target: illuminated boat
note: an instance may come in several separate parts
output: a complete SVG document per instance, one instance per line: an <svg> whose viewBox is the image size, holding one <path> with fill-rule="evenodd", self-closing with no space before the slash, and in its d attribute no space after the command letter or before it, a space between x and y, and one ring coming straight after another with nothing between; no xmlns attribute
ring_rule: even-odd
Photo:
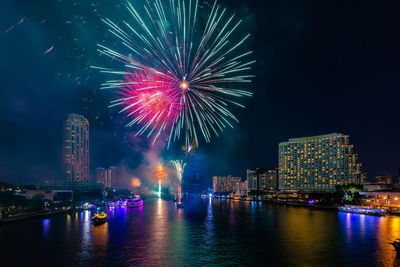
<svg viewBox="0 0 400 267"><path fill-rule="evenodd" d="M93 224L98 225L106 222L108 218L108 214L104 212L102 212L99 214L95 213L92 217L92 220Z"/></svg>
<svg viewBox="0 0 400 267"><path fill-rule="evenodd" d="M351 213L363 214L367 215L380 216L385 216L387 212L387 210L386 209L382 209L370 207L359 206L355 206L345 205L347 206L338 207L339 211Z"/></svg>
<svg viewBox="0 0 400 267"><path fill-rule="evenodd" d="M396 239L393 243L391 243L399 254L400 252L400 239Z"/></svg>
<svg viewBox="0 0 400 267"><path fill-rule="evenodd" d="M176 206L178 207L176 208L183 208L184 206L185 205L181 202L177 202Z"/></svg>
<svg viewBox="0 0 400 267"><path fill-rule="evenodd" d="M80 210L89 210L93 208L95 206L91 204L86 202L87 203L85 203L80 206L79 207Z"/></svg>
<svg viewBox="0 0 400 267"><path fill-rule="evenodd" d="M143 200L142 200L138 198L132 198L128 200L127 199L126 206L126 207L131 208L138 208L143 206Z"/></svg>
<svg viewBox="0 0 400 267"><path fill-rule="evenodd" d="M112 201L110 201L106 204L110 207L115 207L116 205L116 203Z"/></svg>

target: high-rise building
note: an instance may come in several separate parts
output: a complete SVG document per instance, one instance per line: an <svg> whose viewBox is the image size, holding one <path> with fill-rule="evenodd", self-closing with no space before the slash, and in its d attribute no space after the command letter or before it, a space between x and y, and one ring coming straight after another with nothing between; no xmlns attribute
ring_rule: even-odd
<svg viewBox="0 0 400 267"><path fill-rule="evenodd" d="M112 166L107 169L100 167L96 168L96 182L98 183L102 183L105 187L110 188L117 188L118 184L118 178L117 171L117 167L113 166Z"/></svg>
<svg viewBox="0 0 400 267"><path fill-rule="evenodd" d="M106 185L107 177L107 170L101 167L97 167L99 168L96 168L96 182L99 183L103 183L101 184Z"/></svg>
<svg viewBox="0 0 400 267"><path fill-rule="evenodd" d="M70 182L81 182L83 181L88 182L89 178L89 122L84 116L71 113L69 114L67 119L64 123L63 136L63 155L64 171L66 180Z"/></svg>
<svg viewBox="0 0 400 267"><path fill-rule="evenodd" d="M117 186L117 168L115 166L111 166L107 171L107 187L116 188Z"/></svg>
<svg viewBox="0 0 400 267"><path fill-rule="evenodd" d="M274 191L278 189L278 170L275 168L257 168L255 169L247 169L247 191L251 192L252 191L256 192L265 191Z"/></svg>
<svg viewBox="0 0 400 267"><path fill-rule="evenodd" d="M361 170L361 163L358 162L358 155L353 152L353 146L349 142L349 136L338 133L310 137L292 138L287 142L279 143L279 190L286 190L315 191L335 191L337 185L358 184L365 184L365 174Z"/></svg>
<svg viewBox="0 0 400 267"><path fill-rule="evenodd" d="M241 182L241 178L240 177L222 176L213 176L213 192L216 193L216 192L221 193L232 193L236 192Z"/></svg>

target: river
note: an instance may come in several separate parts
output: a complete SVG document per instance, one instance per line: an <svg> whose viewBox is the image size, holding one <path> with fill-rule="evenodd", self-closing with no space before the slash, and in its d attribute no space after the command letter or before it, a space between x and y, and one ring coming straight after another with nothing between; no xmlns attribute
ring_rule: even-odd
<svg viewBox="0 0 400 267"><path fill-rule="evenodd" d="M35 219L0 225L0 262L8 264L3 266L35 265L40 266L202 266L206 265L247 266L400 266L400 260L390 243L395 239L400 237L400 217L394 216L378 217L273 204L212 199L197 200L186 203L184 209L177 209L172 202L156 199L146 199L141 209L125 208L114 208L109 210L109 221L96 227L91 224L91 215L88 210L41 219Z"/></svg>

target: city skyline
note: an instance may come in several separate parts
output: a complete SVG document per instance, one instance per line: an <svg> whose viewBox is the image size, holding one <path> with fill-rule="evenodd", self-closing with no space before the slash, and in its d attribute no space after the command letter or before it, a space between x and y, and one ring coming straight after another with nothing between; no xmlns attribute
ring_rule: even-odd
<svg viewBox="0 0 400 267"><path fill-rule="evenodd" d="M71 163L71 154L73 150L76 158L90 159L90 155L88 146L89 142L89 121L82 115L69 113L66 120L63 123L63 166L64 178L50 177L56 180L81 181L103 183L105 187L114 188L118 187L117 176L117 167L112 165L108 168L96 167L92 174L89 170L89 161ZM281 185L285 183L281 181L285 174L277 174L282 172L280 165L282 156L280 151L278 158L278 167L269 168L259 168L247 169L246 181L246 188L247 192L253 191L257 188L264 189L268 187L274 191L272 184L280 182L279 189L284 189ZM294 142L294 143L325 139L339 138L345 140L344 142L348 147L345 153L353 153L353 145L349 145L349 136L336 133L305 137L297 137L289 138L289 142L279 142L279 152L283 144ZM397 171L391 174L385 173L381 173L372 177L367 182L366 177L366 173L361 171L361 163L357 163L354 167L357 172L361 175L357 180L352 180L348 183L363 184L376 181L380 177L396 177ZM268 173L276 169L276 179L268 178L271 182L267 182ZM213 188L214 186L214 177L219 177L211 174L209 177ZM358 154L355 154L351 157L354 162L357 162ZM146 179L153 180L150 177L142 177L145 181ZM42 183L45 181L40 179L36 184ZM70 174L74 168L76 174ZM75 149L72 148L71 144L75 144ZM334 191L334 184L330 191ZM254 176L254 180L248 178ZM83 154L78 152L87 151ZM248 173L255 173L253 176ZM296 189L306 189L301 187ZM112 176L114 179L107 178ZM234 177L229 174L228 177ZM79 135L83 135L82 139ZM79 178L72 178L76 176ZM73 166L79 166L79 168Z"/></svg>
<svg viewBox="0 0 400 267"><path fill-rule="evenodd" d="M400 89L400 37L398 33L400 2L391 1L225 0L64 0L51 1L4 0L0 12L0 126L0 241L1 261L4 266L380 266L400 266L400 137L399 109Z"/></svg>
<svg viewBox="0 0 400 267"><path fill-rule="evenodd" d="M369 182L378 174L397 174L400 141L396 136L400 126L396 123L398 91L394 89L399 82L393 71L400 56L395 47L398 42L386 26L395 14L381 16L379 12L387 11L387 4L381 3L376 6L378 28L366 17L368 6L358 7L350 6L347 13L336 4L328 7L335 14L342 14L342 19L337 25L331 15L325 16L311 10L327 11L327 4L299 2L288 7L284 1L271 6L261 2L245 3L235 0L220 2L244 17L253 37L250 45L257 57L253 98L247 100L246 108L239 113L240 123L233 129L228 129L218 138L214 138L212 145L201 142L194 160L207 167L202 170L201 176L223 175L228 168L231 175L245 177L246 169L266 166L278 167L278 143L293 137L318 135L333 132L340 132L350 135L362 162ZM86 33L70 26L72 3L64 2L33 5L28 3L29 10L20 11L18 7L23 1L7 1L2 11L3 29L3 41L0 45L4 60L0 64L12 74L5 77L1 94L5 102L2 106L0 121L7 130L1 132L0 171L0 180L21 183L34 183L40 180L62 178L62 132L60 125L68 113L75 113L84 115L91 123L91 147L90 172L94 173L97 166L119 165L135 170L144 160L139 150L150 146L145 139L133 139L117 112L106 108L111 96L107 90L98 90L102 77L88 67L97 61L97 55L87 52L96 46L96 41L104 38L105 30L97 27L99 14L107 13L107 5L100 2L97 14L85 11L80 12L87 26L97 30ZM179 155L178 148L172 148L160 156L165 157L169 154ZM352 103L350 110L341 108L341 102ZM78 2L78 9L83 11L87 4ZM138 147L131 144L138 140L145 145ZM27 73L25 79L18 78L20 72ZM312 14L315 23L311 24L308 14ZM46 38L34 38L29 32ZM265 42L268 35L275 42ZM368 46L358 46L359 42L368 43ZM8 64L8 62L26 62L22 64ZM25 166L24 171L17 167L21 164ZM15 40L26 40L23 45ZM83 23L80 18L75 23ZM354 38L344 38L356 34ZM344 34L336 35L337 30ZM12 30L6 31L15 24ZM24 17L21 24L16 25ZM44 54L52 46L52 50Z"/></svg>

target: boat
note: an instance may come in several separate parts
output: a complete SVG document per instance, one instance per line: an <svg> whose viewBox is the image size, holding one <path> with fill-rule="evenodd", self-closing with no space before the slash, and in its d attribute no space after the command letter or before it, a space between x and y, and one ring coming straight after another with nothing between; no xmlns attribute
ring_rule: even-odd
<svg viewBox="0 0 400 267"><path fill-rule="evenodd" d="M86 202L86 203L83 204L78 207L78 209L83 210L89 210L95 207L95 206L91 204Z"/></svg>
<svg viewBox="0 0 400 267"><path fill-rule="evenodd" d="M99 225L106 222L108 218L108 214L104 212L102 212L99 214L95 213L92 217L92 221L94 225Z"/></svg>
<svg viewBox="0 0 400 267"><path fill-rule="evenodd" d="M138 198L132 198L128 200L127 199L126 206L128 208L138 208L143 206L143 200L142 200Z"/></svg>
<svg viewBox="0 0 400 267"><path fill-rule="evenodd" d="M393 243L391 243L399 254L400 252L400 239L396 239Z"/></svg>
<svg viewBox="0 0 400 267"><path fill-rule="evenodd" d="M181 202L177 202L176 206L178 207L176 208L183 208L184 206L185 205Z"/></svg>
<svg viewBox="0 0 400 267"><path fill-rule="evenodd" d="M338 207L339 211L351 213L363 214L367 215L380 216L385 216L388 210L384 209L370 207L360 206L345 205L347 206L344 206Z"/></svg>

